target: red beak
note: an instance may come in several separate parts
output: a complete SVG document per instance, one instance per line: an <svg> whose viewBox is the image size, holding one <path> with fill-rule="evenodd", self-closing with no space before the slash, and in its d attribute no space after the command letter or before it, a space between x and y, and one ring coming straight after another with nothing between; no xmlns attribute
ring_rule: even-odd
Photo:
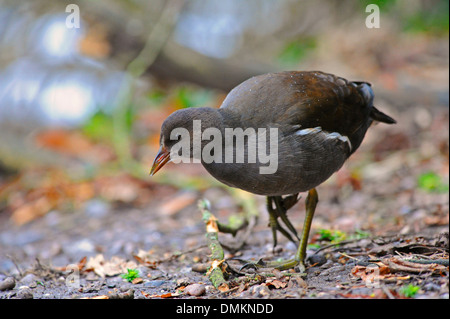
<svg viewBox="0 0 450 319"><path fill-rule="evenodd" d="M165 147L161 146L156 157L154 161L151 169L150 174L152 176L164 166L170 159L170 153Z"/></svg>

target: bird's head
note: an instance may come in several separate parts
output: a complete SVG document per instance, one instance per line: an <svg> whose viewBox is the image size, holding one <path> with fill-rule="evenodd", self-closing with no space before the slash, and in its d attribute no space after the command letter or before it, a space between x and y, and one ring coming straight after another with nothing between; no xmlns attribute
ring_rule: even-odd
<svg viewBox="0 0 450 319"><path fill-rule="evenodd" d="M216 126L220 116L217 109L203 107L195 108L181 109L171 114L162 124L160 138L160 148L154 160L150 173L150 175L154 175L158 171L167 163L176 159L191 158L196 157L193 148L193 139L196 133L201 138L202 128Z"/></svg>

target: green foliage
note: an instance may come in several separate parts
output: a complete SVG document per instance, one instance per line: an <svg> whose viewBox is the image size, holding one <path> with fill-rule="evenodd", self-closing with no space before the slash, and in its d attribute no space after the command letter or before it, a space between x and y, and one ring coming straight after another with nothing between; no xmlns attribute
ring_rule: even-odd
<svg viewBox="0 0 450 319"><path fill-rule="evenodd" d="M419 286L412 285L411 283L400 288L400 293L406 297L408 298L412 298L416 295L420 288Z"/></svg>
<svg viewBox="0 0 450 319"><path fill-rule="evenodd" d="M82 128L83 133L87 136L95 141L110 143L111 142L114 131L113 117L101 111L99 111L90 118L90 119ZM125 121L127 130L130 131L133 123L134 115L132 108L128 108L125 117Z"/></svg>
<svg viewBox="0 0 450 319"><path fill-rule="evenodd" d="M167 94L159 90L152 90L152 91L148 93L146 97L148 101L151 106L156 106L158 107L162 105L167 96Z"/></svg>
<svg viewBox="0 0 450 319"><path fill-rule="evenodd" d="M422 174L418 176L417 183L419 188L428 192L436 192L441 193L448 192L450 186L444 183L443 182L441 177L435 173L430 171Z"/></svg>
<svg viewBox="0 0 450 319"><path fill-rule="evenodd" d="M358 239L369 238L371 234L368 232L361 230L356 230L354 235L351 235L350 238L353 239Z"/></svg>
<svg viewBox="0 0 450 319"><path fill-rule="evenodd" d="M278 57L279 63L286 65L291 65L297 63L307 56L308 52L309 53L317 47L317 43L315 38L311 37L299 39L298 40L288 43L284 48Z"/></svg>
<svg viewBox="0 0 450 319"><path fill-rule="evenodd" d="M320 240L326 240L331 242L332 243L338 243L346 239L347 238L347 234L344 232L338 230L320 229L318 232L320 236L319 239Z"/></svg>
<svg viewBox="0 0 450 319"><path fill-rule="evenodd" d="M213 96L213 92L209 90L203 89L194 89L186 87L180 87L175 94L175 100L179 107L184 108L204 106L208 106L208 105L211 100Z"/></svg>
<svg viewBox="0 0 450 319"><path fill-rule="evenodd" d="M321 248L321 245L316 243L311 243L313 244L308 244L307 247L309 250L317 250Z"/></svg>
<svg viewBox="0 0 450 319"><path fill-rule="evenodd" d="M121 277L129 282L131 282L135 279L139 277L140 277L139 272L137 269L131 269L127 268L127 273L125 274L121 274Z"/></svg>
<svg viewBox="0 0 450 319"><path fill-rule="evenodd" d="M319 235L320 235L319 240L325 240L330 242L334 244L338 244L343 241L346 240L356 240L370 237L371 233L360 230L356 230L355 233L350 235L342 231L336 230L325 229L321 229L318 231ZM320 245L316 244L311 244L311 248L320 248ZM317 246L312 246L315 245Z"/></svg>
<svg viewBox="0 0 450 319"><path fill-rule="evenodd" d="M370 4L374 4L378 6L380 10L380 12L386 12L392 7L396 4L397 1L395 0L362 0L361 2L360 0L361 7L365 10L366 6Z"/></svg>
<svg viewBox="0 0 450 319"><path fill-rule="evenodd" d="M425 10L421 10L416 12L410 16L406 17L403 26L404 30L408 32L419 33L428 33L438 35L443 35L448 34L449 28L449 1L447 0L440 1L429 9Z"/></svg>

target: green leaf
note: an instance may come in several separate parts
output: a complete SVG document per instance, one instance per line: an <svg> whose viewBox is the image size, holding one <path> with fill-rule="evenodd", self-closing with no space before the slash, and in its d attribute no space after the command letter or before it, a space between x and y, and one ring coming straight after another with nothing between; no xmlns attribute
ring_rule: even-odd
<svg viewBox="0 0 450 319"><path fill-rule="evenodd" d="M449 185L444 183L443 182L441 177L435 173L430 171L422 174L418 176L417 183L419 188L428 192L437 192L441 193L448 192L449 188Z"/></svg>
<svg viewBox="0 0 450 319"><path fill-rule="evenodd" d="M412 285L411 283L400 288L400 293L406 297L408 298L412 298L416 295L420 288L419 286Z"/></svg>
<svg viewBox="0 0 450 319"><path fill-rule="evenodd" d="M309 38L304 38L291 42L287 44L279 55L278 60L281 64L288 65L296 64L304 58L313 50L317 47L316 39L312 37L307 37Z"/></svg>
<svg viewBox="0 0 450 319"><path fill-rule="evenodd" d="M347 234L344 232L337 230L321 229L317 232L320 234L319 240L326 240L331 242L332 243L338 243L346 239L347 238Z"/></svg>
<svg viewBox="0 0 450 319"><path fill-rule="evenodd" d="M131 282L135 279L139 277L140 277L139 272L137 269L131 269L127 268L127 272L128 273L119 275L124 279L125 279L129 282Z"/></svg>
<svg viewBox="0 0 450 319"><path fill-rule="evenodd" d="M182 108L196 107L207 106L210 102L213 97L213 92L209 90L201 89L195 90L197 89L193 89L186 87L182 87L177 90L176 94L175 99L178 105Z"/></svg>

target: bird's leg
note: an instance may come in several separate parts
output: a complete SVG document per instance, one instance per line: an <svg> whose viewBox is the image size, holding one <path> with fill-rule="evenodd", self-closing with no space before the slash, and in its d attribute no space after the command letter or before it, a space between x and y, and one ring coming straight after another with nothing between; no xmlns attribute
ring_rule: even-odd
<svg viewBox="0 0 450 319"><path fill-rule="evenodd" d="M291 241L295 243L296 243L289 233L278 223L278 217L281 217L284 222L284 218L280 216L279 210L273 208L272 201L273 201L277 202L276 197L271 196L267 196L267 208L269 215L269 226L271 227L273 239L273 247L275 248L277 244L277 231L279 231L287 238ZM287 222L292 226L289 221ZM295 232L296 236L298 235ZM285 211L284 214L285 216Z"/></svg>
<svg viewBox="0 0 450 319"><path fill-rule="evenodd" d="M308 193L305 203L306 207L306 211L304 223L301 237L300 244L296 253L294 260L299 263L300 272L305 272L305 267L304 263L306 258L306 250L311 226L315 211L318 201L318 194L315 188L312 188Z"/></svg>
<svg viewBox="0 0 450 319"><path fill-rule="evenodd" d="M294 234L296 238L300 241L300 239L295 228L290 221L287 216L287 210L293 206L298 201L297 196L299 194L295 194L297 195L294 195L283 198L280 196L275 196L274 199L275 204L278 214L278 215L290 231ZM297 244L297 243L298 242L294 241L293 242Z"/></svg>
<svg viewBox="0 0 450 319"><path fill-rule="evenodd" d="M305 271L305 267L304 263L306 258L306 249L308 241L309 234L314 214L318 201L318 195L315 187L308 192L305 204L306 206L306 213L302 233L300 240L300 244L296 253L293 259L285 261L279 262L266 262L260 261L256 264L253 264L252 266L268 268L275 268L280 270L284 270L293 268L298 266L299 272L304 273Z"/></svg>

